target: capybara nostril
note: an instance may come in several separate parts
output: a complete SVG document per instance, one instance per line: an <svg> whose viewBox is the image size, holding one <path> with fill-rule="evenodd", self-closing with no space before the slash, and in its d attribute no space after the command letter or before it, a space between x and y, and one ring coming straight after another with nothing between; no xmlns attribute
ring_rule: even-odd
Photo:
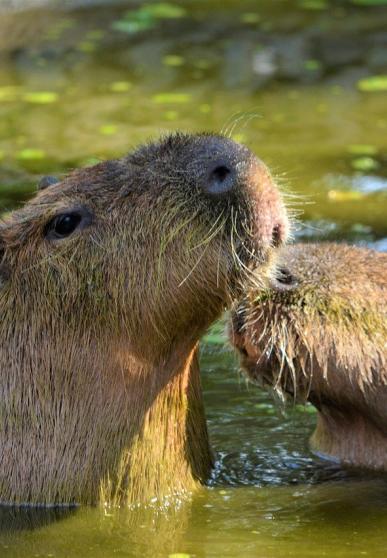
<svg viewBox="0 0 387 558"><path fill-rule="evenodd" d="M216 161L210 168L203 185L203 190L209 195L216 197L222 197L230 193L234 188L236 181L236 173L230 164L223 161Z"/></svg>
<svg viewBox="0 0 387 558"><path fill-rule="evenodd" d="M297 283L295 276L291 274L291 272L287 269L283 267L279 268L277 273L276 278L278 282L284 285L293 285Z"/></svg>
<svg viewBox="0 0 387 558"><path fill-rule="evenodd" d="M287 268L281 266L276 269L275 274L269 281L270 287L275 292L287 291L292 290L298 287L298 280L296 276Z"/></svg>

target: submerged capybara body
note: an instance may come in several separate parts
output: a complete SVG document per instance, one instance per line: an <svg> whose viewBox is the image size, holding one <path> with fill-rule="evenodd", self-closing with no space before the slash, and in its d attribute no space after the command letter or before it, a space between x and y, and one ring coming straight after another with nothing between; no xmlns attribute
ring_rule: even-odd
<svg viewBox="0 0 387 558"><path fill-rule="evenodd" d="M318 424L311 441L312 448L321 455L350 465L387 471L387 254L342 244L325 243L288 246L279 259L279 268L270 290L260 293L250 292L233 314L232 340L241 353L243 366L251 379L272 387L298 401L309 401L318 409Z"/></svg>
<svg viewBox="0 0 387 558"><path fill-rule="evenodd" d="M265 166L246 148L218 135L176 135L142 147L123 158L73 172L59 184L44 180L41 191L21 209L11 214L0 226L1 265L0 310L0 501L9 503L48 504L94 503L133 504L174 496L181 497L207 478L212 465L202 404L197 354L198 338L238 292L252 265L259 266L264 276L270 267L271 254L286 236L286 216L280 197Z"/></svg>

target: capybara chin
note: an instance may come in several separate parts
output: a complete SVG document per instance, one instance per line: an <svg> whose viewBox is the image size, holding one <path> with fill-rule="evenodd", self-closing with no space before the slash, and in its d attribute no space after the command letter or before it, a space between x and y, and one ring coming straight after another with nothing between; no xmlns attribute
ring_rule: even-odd
<svg viewBox="0 0 387 558"><path fill-rule="evenodd" d="M325 243L295 245L284 249L279 259L279 267L270 289L260 294L251 289L233 314L233 324L231 328L231 340L241 353L242 364L249 378L274 388L296 400L310 402L318 409L318 424L311 441L312 448L322 456L358 467L387 471L387 254L342 244Z"/></svg>
<svg viewBox="0 0 387 558"><path fill-rule="evenodd" d="M141 147L125 157L73 172L59 183L49 178L42 181L39 193L21 209L9 215L0 225L1 262L0 267L0 501L17 504L60 504L83 503L134 504L187 494L208 477L211 463L197 361L197 344L200 336L239 291L252 266L261 268L260 278L268 272L272 255L287 235L287 222L283 204L266 167L247 148L221 136L176 134Z"/></svg>

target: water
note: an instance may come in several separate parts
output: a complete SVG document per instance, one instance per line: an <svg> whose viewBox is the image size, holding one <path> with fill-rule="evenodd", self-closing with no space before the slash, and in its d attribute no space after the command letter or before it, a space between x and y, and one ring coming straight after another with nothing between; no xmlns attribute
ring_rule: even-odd
<svg viewBox="0 0 387 558"><path fill-rule="evenodd" d="M48 10L0 14L0 207L8 211L29 197L42 173L62 174L70 168L121 155L140 142L173 129L223 131L246 143L270 165L284 189L301 195L302 211L296 233L299 238L342 239L387 249L387 92L367 78L387 74L385 39L387 7L361 7L354 2L270 1L220 2L213 0L170 4L148 11L134 2L58 13ZM282 412L268 395L245 383L233 353L210 334L203 343L202 362L204 393L211 438L217 461L209 486L176 510L108 510L100 509L15 511L5 508L0 511L0 557L36 556L74 557L161 556L173 555L249 557L320 556L386 556L387 486L384 477L344 470L316 459L307 447L316 417L311 407L298 407Z"/></svg>

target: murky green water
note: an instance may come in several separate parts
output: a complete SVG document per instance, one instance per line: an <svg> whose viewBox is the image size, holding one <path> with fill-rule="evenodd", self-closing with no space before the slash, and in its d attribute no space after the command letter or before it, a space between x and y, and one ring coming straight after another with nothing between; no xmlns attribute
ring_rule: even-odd
<svg viewBox="0 0 387 558"><path fill-rule="evenodd" d="M284 188L303 196L293 200L295 210L303 210L297 230L298 237L345 239L387 249L387 7L366 7L366 1L196 1L148 6L131 3L64 12L34 11L16 15L0 11L0 206L6 211L29 196L41 174L65 172L69 168L120 155L151 136L175 129L224 131L253 148L273 169ZM206 407L217 464L209 486L188 503L168 512L82 509L73 512L0 510L0 557L35 556L76 557L163 556L180 553L196 556L269 557L296 556L386 556L387 486L385 479L348 471L320 462L309 453L307 441L316 417L309 408L295 408L282 415L267 394L246 385L231 352L210 341L203 346L202 365Z"/></svg>

